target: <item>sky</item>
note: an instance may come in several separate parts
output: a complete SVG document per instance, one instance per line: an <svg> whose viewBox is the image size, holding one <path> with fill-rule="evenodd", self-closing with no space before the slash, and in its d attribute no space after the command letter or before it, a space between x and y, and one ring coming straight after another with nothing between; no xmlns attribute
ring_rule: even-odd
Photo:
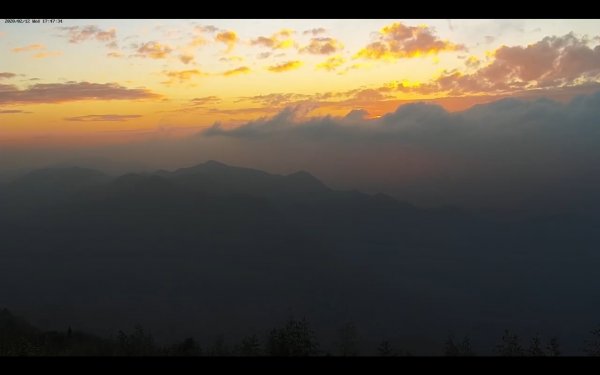
<svg viewBox="0 0 600 375"><path fill-rule="evenodd" d="M74 164L119 172L180 168L211 160L283 174L305 169L333 188L385 193L417 205L517 209L528 206L584 209L596 201L600 186L600 100L600 20L372 20L64 20L59 24L0 24L0 183L21 169Z"/></svg>
<svg viewBox="0 0 600 375"><path fill-rule="evenodd" d="M254 119L272 116L289 106L303 106L305 116L343 116L355 110L364 110L371 119L396 110L399 105L423 100L437 102L449 111L459 111L504 97L550 97L565 101L576 94L592 92L598 83L600 52L600 21L594 20L275 20L65 20L60 23L0 24L0 145L97 144L134 141L168 128L171 134L185 135L217 123L233 127Z"/></svg>

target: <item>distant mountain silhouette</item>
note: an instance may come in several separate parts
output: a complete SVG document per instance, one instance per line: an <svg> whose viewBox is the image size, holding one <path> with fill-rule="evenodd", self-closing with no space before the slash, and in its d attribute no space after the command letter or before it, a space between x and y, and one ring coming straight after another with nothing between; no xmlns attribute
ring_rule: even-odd
<svg viewBox="0 0 600 375"><path fill-rule="evenodd" d="M49 168L36 170L32 171L12 182L9 186L14 190L21 189L34 192L56 192L60 191L69 192L75 191L85 187L108 181L109 177L103 173L95 170L77 167L69 167L67 168Z"/></svg>
<svg viewBox="0 0 600 375"><path fill-rule="evenodd" d="M273 196L297 193L314 193L330 191L327 187L315 177L304 171L294 173L288 176L270 174L263 171L247 168L235 167L211 160L205 163L191 167L179 169L173 172L160 171L155 174L172 181L182 187L195 189L210 194L239 194L261 196Z"/></svg>
<svg viewBox="0 0 600 375"><path fill-rule="evenodd" d="M451 326L458 331L474 330L473 337L494 340L504 328L545 316L552 330L594 326L600 307L593 299L576 298L572 291L593 295L600 286L597 276L600 219L570 216L512 220L476 216L456 209L422 209L385 195L333 190L306 171L282 175L210 161L179 170L124 174L115 178L86 168L58 168L33 171L0 188L0 302L48 323L49 329L79 319L80 326L96 333L114 332L114 328L141 323L163 338L176 338L178 333L211 335L226 327L232 335L244 333L248 327L271 327L291 313L310 316L320 327L332 327L336 321L355 321L364 335L378 340L391 330L412 338L419 334L423 347L441 347L437 342ZM556 308L557 299L578 312ZM524 324L526 329L546 329L541 325Z"/></svg>

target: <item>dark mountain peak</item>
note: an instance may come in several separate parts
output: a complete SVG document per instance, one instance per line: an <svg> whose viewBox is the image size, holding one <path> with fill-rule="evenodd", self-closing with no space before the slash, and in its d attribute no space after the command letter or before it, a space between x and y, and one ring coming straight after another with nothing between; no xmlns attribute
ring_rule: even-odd
<svg viewBox="0 0 600 375"><path fill-rule="evenodd" d="M229 166L221 162L214 160L211 160L213 159L207 161L202 165L209 167L229 167Z"/></svg>
<svg viewBox="0 0 600 375"><path fill-rule="evenodd" d="M13 314L7 309L3 308L0 312L0 329L5 337L13 337L16 335L30 335L39 331L39 330L31 325L24 319Z"/></svg>
<svg viewBox="0 0 600 375"><path fill-rule="evenodd" d="M116 178L115 181L116 184L127 184L135 181L139 181L144 179L144 175L143 174L133 173L128 173L123 175Z"/></svg>
<svg viewBox="0 0 600 375"><path fill-rule="evenodd" d="M171 171L171 175L177 176L181 176L199 174L207 173L208 172L223 171L231 169L235 169L238 167L233 167L220 162L215 160L209 160L205 162L194 166L188 167L180 168L172 172Z"/></svg>
<svg viewBox="0 0 600 375"><path fill-rule="evenodd" d="M172 172L158 171L156 175L163 177L186 189L190 189L210 194L238 194L264 196L271 196L292 193L306 193L329 191L327 187L318 179L306 171L300 171L287 175L272 174L261 170L243 167L233 166L214 160L210 160L194 166L178 169Z"/></svg>
<svg viewBox="0 0 600 375"><path fill-rule="evenodd" d="M169 180L156 174L138 173L130 173L121 176L114 180L112 187L113 191L118 192L134 193L138 195L151 194L160 194L172 191L172 185Z"/></svg>
<svg viewBox="0 0 600 375"><path fill-rule="evenodd" d="M384 202L397 202L396 199L395 199L389 195L382 193L377 193L373 195L373 198L376 200Z"/></svg>
<svg viewBox="0 0 600 375"><path fill-rule="evenodd" d="M233 178L237 178L270 179L282 176L273 175L264 171L255 169L228 165L214 160L209 160L201 164L195 166L178 169L171 173L170 172L170 177L190 177L194 178L199 177L224 178L222 177Z"/></svg>
<svg viewBox="0 0 600 375"><path fill-rule="evenodd" d="M325 184L311 174L307 172L302 170L291 174L284 177L288 183L294 184L294 190L305 191L303 192L316 191L322 191L329 190Z"/></svg>
<svg viewBox="0 0 600 375"><path fill-rule="evenodd" d="M154 174L138 173L129 173L116 178L114 181L116 185L134 185L142 183L161 183L166 184L167 180L160 176Z"/></svg>
<svg viewBox="0 0 600 375"><path fill-rule="evenodd" d="M316 181L316 178L310 174L310 173L303 170L301 170L287 175L287 177L291 177L295 178L297 177L306 178L306 177L315 179Z"/></svg>
<svg viewBox="0 0 600 375"><path fill-rule="evenodd" d="M0 309L0 319L13 318L14 316L7 308L4 308Z"/></svg>
<svg viewBox="0 0 600 375"><path fill-rule="evenodd" d="M421 211L417 207L407 202L399 201L391 196L383 193L377 193L372 196L372 200L377 203L398 209L402 209L406 211L411 211L415 213Z"/></svg>
<svg viewBox="0 0 600 375"><path fill-rule="evenodd" d="M13 181L11 185L14 188L29 190L31 189L42 192L46 191L79 189L83 187L102 183L110 179L102 172L92 169L77 167L64 167L62 168L46 168L34 170Z"/></svg>
<svg viewBox="0 0 600 375"><path fill-rule="evenodd" d="M154 174L162 177L167 176L172 172L162 169L155 171Z"/></svg>

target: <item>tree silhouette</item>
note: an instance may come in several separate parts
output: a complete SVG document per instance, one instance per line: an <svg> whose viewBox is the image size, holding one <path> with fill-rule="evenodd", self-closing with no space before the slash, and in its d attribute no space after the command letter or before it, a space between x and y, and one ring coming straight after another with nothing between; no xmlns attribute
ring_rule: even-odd
<svg viewBox="0 0 600 375"><path fill-rule="evenodd" d="M122 356L151 356L157 354L157 349L155 346L153 337L148 332L147 334L140 325L136 325L133 333L127 334L120 330L117 337L117 350L116 354Z"/></svg>
<svg viewBox="0 0 600 375"><path fill-rule="evenodd" d="M454 342L454 338L451 334L446 341L445 346L445 351L444 349L445 356L459 356L459 349L458 345Z"/></svg>
<svg viewBox="0 0 600 375"><path fill-rule="evenodd" d="M472 349L470 338L466 335L460 345L460 349L462 357L463 356L474 356L475 354Z"/></svg>
<svg viewBox="0 0 600 375"><path fill-rule="evenodd" d="M359 356L359 341L358 332L356 327L353 323L349 322L341 327L338 331L338 350L340 356Z"/></svg>
<svg viewBox="0 0 600 375"><path fill-rule="evenodd" d="M210 348L208 352L208 355L213 356L230 356L231 352L229 348L226 344L225 342L224 335L220 334L222 335L218 335Z"/></svg>
<svg viewBox="0 0 600 375"><path fill-rule="evenodd" d="M198 356L204 354L197 340L191 337L167 346L157 346L151 334L138 324L130 334L119 330L117 337L102 338L73 329L69 326L66 331L44 331L31 325L24 319L14 316L5 309L0 311L0 356L75 356L79 355L106 356L112 355L129 356L169 355L174 356ZM205 353L214 356L227 356L231 355L252 356L268 355L275 356L290 356L337 355L337 353L321 352L315 333L310 327L306 319L296 320L291 318L284 325L269 332L264 347L256 334L244 338L233 349L227 346L223 335L219 335ZM557 356L561 355L558 337L552 337L547 342L538 335L533 336L527 348L523 348L517 335L505 330L500 343L496 348L499 355L506 356ZM349 322L338 331L340 339L340 352L350 356L358 345L356 327ZM453 335L449 335L445 343L445 356L469 356L474 355L469 337L465 335L462 341L458 342ZM590 332L592 337L585 341L585 352L590 355L600 356L600 328ZM384 340L377 346L377 355L382 356L411 356L410 352L393 348L389 341Z"/></svg>
<svg viewBox="0 0 600 375"><path fill-rule="evenodd" d="M242 339L241 343L239 346L237 351L240 356L260 356L262 353L260 341L257 335L252 335L246 337Z"/></svg>
<svg viewBox="0 0 600 375"><path fill-rule="evenodd" d="M520 340L517 334L511 334L509 330L505 330L500 343L497 347L497 351L500 356L524 356L524 350L520 344Z"/></svg>
<svg viewBox="0 0 600 375"><path fill-rule="evenodd" d="M585 342L585 346L584 351L590 356L600 356L600 328L593 330L589 333L592 335L592 339L586 340Z"/></svg>
<svg viewBox="0 0 600 375"><path fill-rule="evenodd" d="M549 342L547 346L547 351L549 356L553 356L556 357L561 355L560 351L558 339L557 337L552 337Z"/></svg>
<svg viewBox="0 0 600 375"><path fill-rule="evenodd" d="M310 356L319 354L319 346L314 333L310 328L305 318L301 320L296 320L292 318L281 328L274 329L269 333L267 343L267 350L270 355L275 356Z"/></svg>
<svg viewBox="0 0 600 375"><path fill-rule="evenodd" d="M378 355L383 357L388 356L395 356L395 354L389 341L385 340L379 344L379 345L377 349Z"/></svg>
<svg viewBox="0 0 600 375"><path fill-rule="evenodd" d="M450 335L447 340L445 344L445 350L444 352L446 356L473 356L474 354L471 345L470 339L467 335L463 339L461 343L455 343L453 335Z"/></svg>
<svg viewBox="0 0 600 375"><path fill-rule="evenodd" d="M194 339L190 337L191 338L187 338L180 343L173 345L168 352L170 355L177 356L198 356L202 355L202 351L200 346Z"/></svg>
<svg viewBox="0 0 600 375"><path fill-rule="evenodd" d="M541 346L541 341L538 335L535 335L532 339L528 350L528 354L531 356L545 356L545 352L543 350Z"/></svg>

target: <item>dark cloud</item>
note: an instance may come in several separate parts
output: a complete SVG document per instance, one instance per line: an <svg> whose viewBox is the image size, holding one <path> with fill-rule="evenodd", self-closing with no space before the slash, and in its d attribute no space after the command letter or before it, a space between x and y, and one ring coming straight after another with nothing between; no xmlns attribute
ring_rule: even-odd
<svg viewBox="0 0 600 375"><path fill-rule="evenodd" d="M344 47L340 42L335 39L328 37L321 37L317 38L311 38L309 45L306 46L300 49L300 52L321 55L325 55L330 54L341 51Z"/></svg>
<svg viewBox="0 0 600 375"><path fill-rule="evenodd" d="M277 113L280 109L276 108L252 107L246 107L242 108L235 108L231 109L223 108L209 108L205 111L210 114L233 115L249 115L247 114L263 115L266 113Z"/></svg>
<svg viewBox="0 0 600 375"><path fill-rule="evenodd" d="M0 103L5 104L44 103L57 103L82 100L127 100L150 99L159 98L161 95L156 94L145 88L127 88L116 83L105 83L105 84L85 82L70 82L64 83L38 84L29 86L25 89L20 89L16 86L12 85L0 85Z"/></svg>
<svg viewBox="0 0 600 375"><path fill-rule="evenodd" d="M180 112L184 113L189 112L194 112L200 110L205 110L203 111L209 110L206 105L210 105L222 102L222 98L215 96L207 96L201 97L194 98L180 108L174 110L164 111L165 112Z"/></svg>
<svg viewBox="0 0 600 375"><path fill-rule="evenodd" d="M92 122L101 122L105 121L110 122L120 122L142 117L141 115L129 115L107 114L100 115L88 115L72 117L63 118L67 121Z"/></svg>
<svg viewBox="0 0 600 375"><path fill-rule="evenodd" d="M215 26L211 25L200 25L193 28L197 31L200 32L213 33L219 31L220 29Z"/></svg>
<svg viewBox="0 0 600 375"><path fill-rule="evenodd" d="M239 62L244 61L244 58L240 56L224 56L220 58L219 57L219 61L228 63Z"/></svg>
<svg viewBox="0 0 600 375"><path fill-rule="evenodd" d="M169 78L169 81L163 82L161 83L167 84L171 84L175 82L181 82L189 81L197 77L205 75L206 74L197 69L190 69L192 70L172 71L166 71L162 72Z"/></svg>
<svg viewBox="0 0 600 375"><path fill-rule="evenodd" d="M194 61L194 55L190 54L181 54L179 57L180 61L185 64L189 64L189 63Z"/></svg>
<svg viewBox="0 0 600 375"><path fill-rule="evenodd" d="M260 46L272 49L273 50L290 48L295 45L294 39L293 41L292 36L295 32L292 30L284 29L280 31L275 33L268 37L263 36L259 36L259 37L250 41L250 44L254 46Z"/></svg>
<svg viewBox="0 0 600 375"><path fill-rule="evenodd" d="M288 105L297 101L305 100L313 98L312 95L292 93L271 93L273 94L260 95L248 97L242 97L239 101L246 101L255 103L260 104L266 107L278 107L282 105Z"/></svg>
<svg viewBox="0 0 600 375"><path fill-rule="evenodd" d="M24 114L33 113L31 112L21 110L0 110L0 114Z"/></svg>
<svg viewBox="0 0 600 375"><path fill-rule="evenodd" d="M163 59L169 56L169 54L173 51L171 47L160 43L155 41L151 41L141 44L140 46L136 46L136 52L137 52L135 56L139 57L155 59Z"/></svg>
<svg viewBox="0 0 600 375"><path fill-rule="evenodd" d="M9 79L15 77L16 75L15 73L5 72L0 72L0 79Z"/></svg>
<svg viewBox="0 0 600 375"><path fill-rule="evenodd" d="M255 45L262 46L266 47L273 48L275 44L275 41L270 38L261 36L251 41L251 45Z"/></svg>
<svg viewBox="0 0 600 375"><path fill-rule="evenodd" d="M203 105L217 103L221 102L220 98L216 96L208 96L204 97L201 97L192 99L191 101L192 105L198 106L199 105Z"/></svg>
<svg viewBox="0 0 600 375"><path fill-rule="evenodd" d="M117 38L116 29L103 30L94 25L89 25L87 26L73 26L59 27L58 29L65 32L63 36L67 37L70 43L79 43L90 40L94 40L106 43L106 46L110 48L117 48L117 44L116 42Z"/></svg>
<svg viewBox="0 0 600 375"><path fill-rule="evenodd" d="M320 34L326 33L326 29L319 27L321 28L315 28L303 31L303 35L311 35L316 36Z"/></svg>
<svg viewBox="0 0 600 375"><path fill-rule="evenodd" d="M0 84L0 93L5 92L10 92L16 88L17 87L11 84Z"/></svg>

